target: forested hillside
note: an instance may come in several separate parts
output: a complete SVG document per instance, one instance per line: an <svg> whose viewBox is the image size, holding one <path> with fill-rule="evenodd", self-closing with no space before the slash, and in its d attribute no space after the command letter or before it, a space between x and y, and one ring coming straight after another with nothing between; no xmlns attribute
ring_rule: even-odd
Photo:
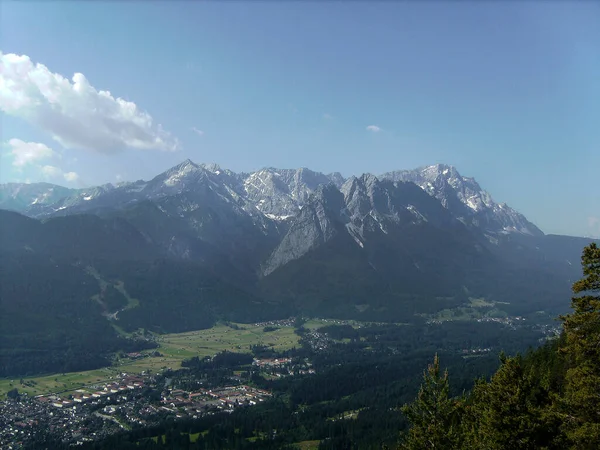
<svg viewBox="0 0 600 450"><path fill-rule="evenodd" d="M479 379L471 392L458 398L450 398L450 373L441 371L438 356L425 372L423 384L415 401L402 408L412 425L402 444L404 449L590 449L597 449L600 443L600 248L594 243L584 249L582 257L583 278L573 284L572 313L559 317L563 324L563 333L559 338L525 354L512 357L501 356L501 367L489 380Z"/></svg>
<svg viewBox="0 0 600 450"><path fill-rule="evenodd" d="M222 280L212 269L198 262L163 257L131 224L120 218L102 219L93 215L78 215L53 218L42 223L13 212L0 210L0 377L13 377L44 373L60 373L90 369L110 365L112 356L119 351L129 352L157 346L153 341L125 334L141 328L155 332L177 332L211 327L219 317L234 320L249 320L283 314L275 307L266 305L250 293Z"/></svg>

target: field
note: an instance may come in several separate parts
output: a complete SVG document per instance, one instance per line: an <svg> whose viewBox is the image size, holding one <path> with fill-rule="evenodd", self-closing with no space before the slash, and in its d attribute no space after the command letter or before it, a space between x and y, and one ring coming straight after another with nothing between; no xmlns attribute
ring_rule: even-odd
<svg viewBox="0 0 600 450"><path fill-rule="evenodd" d="M143 357L138 359L117 358L112 366L88 371L23 378L23 385L20 379L0 379L0 398L4 398L6 392L16 387L21 393L25 392L29 395L37 395L55 393L67 393L86 386L101 385L123 372L128 373L140 373L144 371L155 373L167 368L177 369L181 367L181 360L195 356L211 356L223 350L235 352L250 352L250 346L258 344L269 346L277 350L289 349L298 344L298 338L292 327L282 327L274 331L268 332L263 331L264 326L241 324L224 325L220 324L208 329L182 333L161 335L156 338L160 348L142 352ZM319 321L310 321L313 327L326 324ZM162 356L149 356L156 351Z"/></svg>
<svg viewBox="0 0 600 450"><path fill-rule="evenodd" d="M491 317L500 318L508 316L498 305L507 304L502 302L492 302L488 301L484 298L469 298L469 302L461 306L450 309L444 309L430 316L430 318L440 321L468 321L480 319L484 317Z"/></svg>
<svg viewBox="0 0 600 450"><path fill-rule="evenodd" d="M288 349L298 344L298 338L292 327L283 327L271 332L263 332L263 326L236 324L237 329L224 325L218 325L210 329L183 333L166 335L158 340L161 347L159 351L167 357L176 358L188 358L192 356L211 356L221 351L244 352L250 352L250 346L258 344L269 346L277 350Z"/></svg>

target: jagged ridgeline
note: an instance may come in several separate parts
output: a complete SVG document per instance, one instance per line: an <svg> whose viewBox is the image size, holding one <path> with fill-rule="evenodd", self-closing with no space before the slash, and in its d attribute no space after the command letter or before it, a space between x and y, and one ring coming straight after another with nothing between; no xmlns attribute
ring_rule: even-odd
<svg viewBox="0 0 600 450"><path fill-rule="evenodd" d="M600 346L600 248L594 243L584 248L582 258L583 278L573 284L572 311L561 317L563 331L561 335L538 349L513 357L501 356L501 368L488 380L479 380L471 392L458 398L450 397L450 378L448 372L442 373L437 355L425 373L423 384L415 401L402 409L412 424L402 441L402 448L409 449L442 448L447 449L596 449L600 441Z"/></svg>
<svg viewBox="0 0 600 450"><path fill-rule="evenodd" d="M0 215L1 375L98 367L118 348L150 345L126 336L138 328L159 332L177 332L209 327L219 319L243 322L287 317L300 314L374 321L411 322L436 319L441 314L469 314L484 305L486 313L531 319L563 312L570 284L578 276L576 260L589 239L546 235L519 213L504 204L497 203L471 178L463 177L453 166L437 165L412 170L345 178L338 173L324 174L305 169L265 169L252 173L236 173L213 165L199 165L188 160L149 180L72 190L46 183L0 185Z"/></svg>

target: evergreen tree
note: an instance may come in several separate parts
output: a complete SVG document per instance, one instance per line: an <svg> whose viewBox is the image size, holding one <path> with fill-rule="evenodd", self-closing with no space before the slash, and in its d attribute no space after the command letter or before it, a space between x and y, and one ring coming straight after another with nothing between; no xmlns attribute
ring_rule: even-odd
<svg viewBox="0 0 600 450"><path fill-rule="evenodd" d="M564 422L565 433L572 442L575 449L597 449L600 444L600 248L593 242L584 249L582 254L583 278L573 284L573 293L578 294L572 298L573 313L561 317L563 323L566 343L561 350L566 356L569 367L566 374L564 394L560 406Z"/></svg>
<svg viewBox="0 0 600 450"><path fill-rule="evenodd" d="M489 382L481 380L476 383L471 398L471 405L466 407L467 414L463 421L466 438L465 448L473 448L494 450L513 449L558 449L563 448L558 440L560 420L550 410L551 400L549 393L541 384L542 379L536 371L529 370L521 356L510 358L501 355L502 365Z"/></svg>
<svg viewBox="0 0 600 450"><path fill-rule="evenodd" d="M459 448L459 428L457 420L457 414L458 402L450 398L449 393L450 389L447 370L441 375L438 355L436 354L433 362L424 373L424 379L416 399L413 403L403 406L402 411L410 422L411 427L402 445L403 449L448 449Z"/></svg>

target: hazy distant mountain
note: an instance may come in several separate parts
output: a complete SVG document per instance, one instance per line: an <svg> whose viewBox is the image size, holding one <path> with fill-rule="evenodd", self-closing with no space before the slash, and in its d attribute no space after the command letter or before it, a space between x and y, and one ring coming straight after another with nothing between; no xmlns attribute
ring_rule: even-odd
<svg viewBox="0 0 600 450"><path fill-rule="evenodd" d="M47 183L9 183L5 184L0 184L0 209L15 210L13 211L23 212L35 205L49 205L55 203L63 198L71 196L76 194L78 190Z"/></svg>

